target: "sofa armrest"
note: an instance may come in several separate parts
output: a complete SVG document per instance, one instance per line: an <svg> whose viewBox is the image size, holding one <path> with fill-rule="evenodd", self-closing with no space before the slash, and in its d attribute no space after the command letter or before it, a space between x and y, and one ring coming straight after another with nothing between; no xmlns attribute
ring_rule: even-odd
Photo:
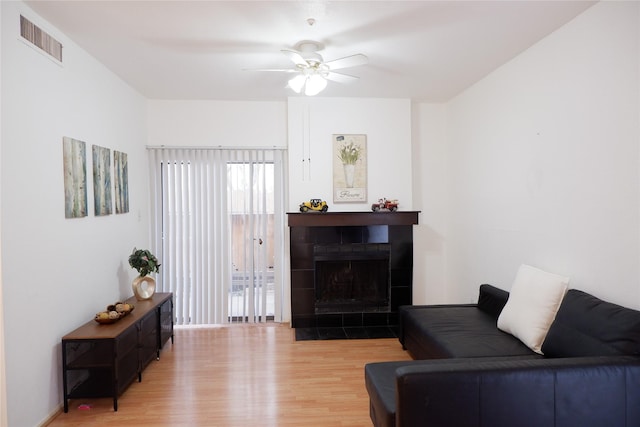
<svg viewBox="0 0 640 427"><path fill-rule="evenodd" d="M497 320L504 307L506 304L509 297L509 292L488 284L482 284L479 288L479 293L477 306L481 310L490 315Z"/></svg>
<svg viewBox="0 0 640 427"><path fill-rule="evenodd" d="M460 359L447 363L408 365L396 368L396 427L429 426L442 426L471 427L490 426L494 427L531 426L580 427L636 426L640 424L640 359L626 356L607 357L492 361Z"/></svg>

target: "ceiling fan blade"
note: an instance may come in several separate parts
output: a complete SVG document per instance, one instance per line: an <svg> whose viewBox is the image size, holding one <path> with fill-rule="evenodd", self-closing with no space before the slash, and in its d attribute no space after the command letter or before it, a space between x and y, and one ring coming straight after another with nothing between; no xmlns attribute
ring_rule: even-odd
<svg viewBox="0 0 640 427"><path fill-rule="evenodd" d="M294 64L307 67L308 65L307 61L301 56L299 52L292 50L284 49L280 51L285 54Z"/></svg>
<svg viewBox="0 0 640 427"><path fill-rule="evenodd" d="M335 70L343 68L353 67L361 65L364 65L368 63L368 58L363 54L357 54L341 58L326 62L325 63L331 70Z"/></svg>
<svg viewBox="0 0 640 427"><path fill-rule="evenodd" d="M353 82L359 79L359 77L354 76L341 73L334 72L330 72L326 75L326 79L340 83L344 83L344 84Z"/></svg>

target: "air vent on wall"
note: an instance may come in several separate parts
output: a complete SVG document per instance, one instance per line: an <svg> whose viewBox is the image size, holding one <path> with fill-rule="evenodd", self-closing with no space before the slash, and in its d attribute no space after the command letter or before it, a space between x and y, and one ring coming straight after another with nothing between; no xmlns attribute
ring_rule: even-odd
<svg viewBox="0 0 640 427"><path fill-rule="evenodd" d="M21 15L20 18L20 31L23 38L49 55L58 61L62 63L62 44L50 35Z"/></svg>

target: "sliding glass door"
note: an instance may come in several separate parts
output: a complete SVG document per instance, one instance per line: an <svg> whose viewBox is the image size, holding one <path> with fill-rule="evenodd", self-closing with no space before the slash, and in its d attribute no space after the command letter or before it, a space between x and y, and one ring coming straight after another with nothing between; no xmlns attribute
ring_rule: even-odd
<svg viewBox="0 0 640 427"><path fill-rule="evenodd" d="M158 255L162 265L158 279L158 290L174 292L176 320L177 325L217 324L235 321L249 322L280 321L282 317L282 269L284 241L283 152L278 150L168 149L148 149L151 168L153 223L152 235L153 249Z"/></svg>
<svg viewBox="0 0 640 427"><path fill-rule="evenodd" d="M244 161L228 163L227 168L229 181L228 188L228 204L230 208L232 229L231 240L233 273L232 286L229 299L229 315L233 321L256 321L273 320L275 315L274 248L274 163Z"/></svg>

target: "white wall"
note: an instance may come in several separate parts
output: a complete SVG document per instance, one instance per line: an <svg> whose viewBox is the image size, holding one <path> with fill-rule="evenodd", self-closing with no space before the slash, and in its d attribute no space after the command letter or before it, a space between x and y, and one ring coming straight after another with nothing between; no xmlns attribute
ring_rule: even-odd
<svg viewBox="0 0 640 427"><path fill-rule="evenodd" d="M412 141L414 165L413 172L413 203L415 210L420 210L420 225L414 228L414 257L413 304L437 304L446 302L449 289L445 267L447 225L448 221L448 194L446 190L446 184L448 177L447 130L446 104L427 104L423 103L412 105Z"/></svg>
<svg viewBox="0 0 640 427"><path fill-rule="evenodd" d="M8 400L8 425L13 426L36 426L61 407L62 397L60 340L63 335L93 318L95 313L114 301L131 296L131 282L136 273L128 265L128 256L134 246L142 247L148 243L148 178L144 145L146 140L145 100L57 30L42 20L21 2L1 2L2 14L2 127L1 184L2 278L4 302L5 341ZM130 213L97 217L93 213L91 148L93 144L128 153ZM65 135L87 142L89 217L65 220L63 178L62 139ZM58 65L19 39L19 17L20 13L64 43L64 66Z"/></svg>
<svg viewBox="0 0 640 427"><path fill-rule="evenodd" d="M6 427L8 422L7 415L6 380L5 357L4 332L4 308L2 286L2 258L0 252L0 427ZM0 30L0 100L3 100L2 91L2 33ZM1 172L1 158L2 136L2 104L0 101L0 170ZM0 6L0 22L2 22L2 9ZM2 188L1 173L0 171L0 190ZM0 225L1 223L1 209L0 211ZM1 240L1 226L0 228L0 242Z"/></svg>
<svg viewBox="0 0 640 427"><path fill-rule="evenodd" d="M571 277L571 286L627 306L640 307L639 241L640 231L639 191L640 93L640 4L636 2L601 2L487 77L449 103L447 119L448 136L450 219L446 236L448 281L452 300L467 301L476 296L478 283L489 282L509 290L519 263L526 263Z"/></svg>
<svg viewBox="0 0 640 427"><path fill-rule="evenodd" d="M289 153L289 211L298 211L300 203L311 198L320 198L328 202L331 211L370 211L372 203L383 197L400 200L400 210L412 210L411 106L409 99L333 98L310 98L297 97L289 99L288 109ZM367 202L334 204L332 190L332 134L367 134L368 194Z"/></svg>
<svg viewBox="0 0 640 427"><path fill-rule="evenodd" d="M283 147L287 146L286 133L286 103L282 101L236 101L194 100L182 101L160 100L148 100L148 146L212 147Z"/></svg>

